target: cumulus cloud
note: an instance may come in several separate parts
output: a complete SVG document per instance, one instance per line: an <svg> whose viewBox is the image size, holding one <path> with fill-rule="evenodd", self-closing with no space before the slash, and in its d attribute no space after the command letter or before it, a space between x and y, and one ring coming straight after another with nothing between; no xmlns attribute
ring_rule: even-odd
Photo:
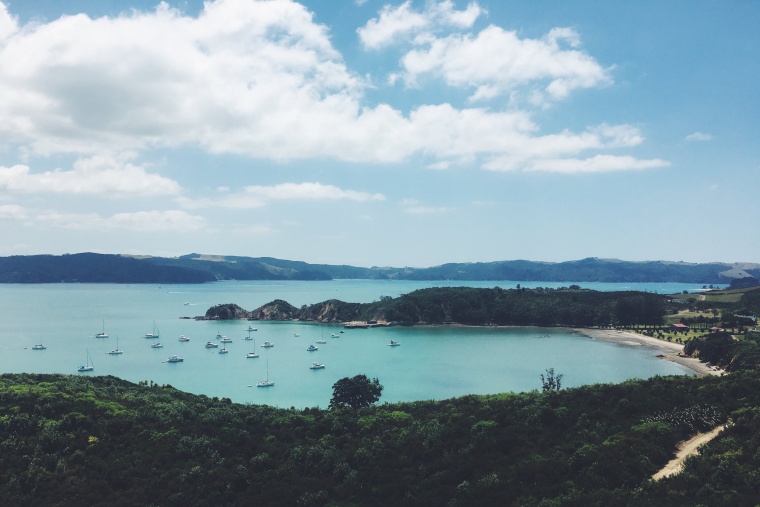
<svg viewBox="0 0 760 507"><path fill-rule="evenodd" d="M0 188L13 192L32 193L50 193L84 195L102 195L107 197L172 195L180 192L180 186L174 181L156 174L150 174L142 167L134 165L119 157L99 155L77 160L72 170L63 170L59 169L34 174L27 165L17 165L10 167L0 167Z"/></svg>
<svg viewBox="0 0 760 507"><path fill-rule="evenodd" d="M456 10L452 1L446 0L442 2L427 2L423 11L417 12L413 8L410 0L396 7L388 5L384 6L379 13L379 17L371 19L365 26L357 30L359 37L366 49L378 49L417 35L435 32L447 27L451 27L463 29L471 27L474 23L485 12L476 2L470 3L465 10Z"/></svg>
<svg viewBox="0 0 760 507"><path fill-rule="evenodd" d="M20 27L0 2L0 144L33 154L73 153L92 164L103 153L137 153L149 149L195 147L212 154L238 154L253 158L280 160L321 159L390 164L424 155L428 167L440 168L466 163L492 168L502 164L529 167L532 157L578 159L586 149L605 150L638 144L643 138L636 128L625 125L603 125L580 133L564 132L540 135L530 112L517 108L458 108L450 104L416 105L407 113L384 103L368 106L364 92L369 83L350 69L331 43L328 28L315 22L313 14L295 1L209 0L197 16L186 15L162 2L155 10L94 19L82 14ZM471 91L471 100L526 97L535 105L564 98L574 90L611 83L609 71L580 49L580 35L569 28L555 28L539 39L522 39L515 33L492 25L476 33L466 33L485 12L475 1L460 11L449 1L429 2L418 12L408 3L386 8L359 31L365 47L381 48L398 36L414 46L402 59L401 77L409 84L435 76L448 86ZM63 191L88 195L104 190L120 194L177 195L180 185L122 160L89 172L85 167L34 174L26 165L2 168L2 186L19 191ZM233 197L249 198L252 203L275 199L270 191L253 188ZM346 200L359 198L330 189L326 192ZM325 189L311 189L317 196Z"/></svg>
<svg viewBox="0 0 760 507"><path fill-rule="evenodd" d="M181 210L169 210L165 211L145 211L126 213L117 213L106 218L96 213L41 213L35 218L39 224L66 229L107 231L121 229L142 232L192 232L203 228L206 222L203 217L191 215Z"/></svg>
<svg viewBox="0 0 760 507"><path fill-rule="evenodd" d="M429 38L418 48L410 51L402 58L403 78L408 85L415 86L420 78L427 75L442 78L449 86L465 89L472 89L471 100L484 100L521 93L527 101L540 104L550 100L564 99L575 89L598 87L612 83L609 71L601 66L595 59L577 49L579 38L577 33L569 29L554 29L543 39L522 39L513 31L508 31L496 26L489 26L475 35L465 34L456 34L443 38Z"/></svg>

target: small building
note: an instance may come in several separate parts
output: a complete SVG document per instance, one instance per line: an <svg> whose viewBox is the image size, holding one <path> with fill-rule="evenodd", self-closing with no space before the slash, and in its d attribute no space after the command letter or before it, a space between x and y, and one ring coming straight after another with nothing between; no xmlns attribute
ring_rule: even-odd
<svg viewBox="0 0 760 507"><path fill-rule="evenodd" d="M681 323L677 323L672 325L672 328L675 332L679 332L686 333L689 331L689 327L686 325Z"/></svg>

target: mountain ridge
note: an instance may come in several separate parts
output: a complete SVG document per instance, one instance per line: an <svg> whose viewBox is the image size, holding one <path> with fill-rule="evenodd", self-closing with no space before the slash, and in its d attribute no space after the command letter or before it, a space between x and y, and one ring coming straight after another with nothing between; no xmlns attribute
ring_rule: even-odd
<svg viewBox="0 0 760 507"><path fill-rule="evenodd" d="M102 254L86 252L60 255L37 255L0 257L0 283L202 283L227 280L304 280L359 279L485 281L606 282L672 282L728 285L735 279L751 277L760 278L760 264L744 262L728 263L719 262L703 263L689 263L678 261L630 261L591 257L579 260L558 262L520 260L456 263L447 263L430 267L360 267L347 265L311 264L306 262L264 257L227 256L192 253L176 257L164 257L122 254Z"/></svg>

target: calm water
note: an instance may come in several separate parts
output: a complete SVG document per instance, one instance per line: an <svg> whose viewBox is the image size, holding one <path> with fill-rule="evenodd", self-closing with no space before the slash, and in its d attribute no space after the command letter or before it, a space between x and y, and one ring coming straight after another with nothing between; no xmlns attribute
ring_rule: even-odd
<svg viewBox="0 0 760 507"><path fill-rule="evenodd" d="M246 342L248 322L207 322L180 318L204 314L207 308L219 303L237 303L248 311L280 297L297 306L334 298L354 302L371 302L383 296L397 296L423 287L440 286L512 287L518 283L525 287L560 287L572 283L522 282L410 282L352 280L324 282L228 282L200 285L140 285L82 284L0 285L0 372L75 373L89 353L96 369L87 375L114 375L131 381L150 380L198 394L230 398L234 401L298 408L328 405L334 381L361 373L378 378L385 388L382 401L406 401L540 389L539 375L551 367L564 374L563 385L571 386L689 372L679 365L654 358L653 353L594 341L566 330L530 328L489 329L485 328L380 328L342 331L342 326L303 323L250 322L258 330L249 334L253 340ZM599 290L643 290L668 294L699 290L699 286L684 284L577 284ZM204 346L207 340L215 341L218 332L231 338L226 356ZM154 322L160 332L161 350L149 347L154 341L142 336L153 329ZM267 363L274 387L258 388L254 385L267 377ZM174 353L183 357L185 362L173 364L163 362ZM312 361L326 364L323 370L308 369ZM109 339L94 338L104 325ZM37 342L47 346L47 350L31 350ZM256 350L260 358L248 359L246 353ZM106 354L118 345L123 355ZM267 349L260 347L266 339L276 345ZM312 353L305 349L312 343L320 348ZM181 334L191 337L189 342L178 342ZM388 347L390 340L397 340L402 346ZM326 344L315 344L322 337Z"/></svg>

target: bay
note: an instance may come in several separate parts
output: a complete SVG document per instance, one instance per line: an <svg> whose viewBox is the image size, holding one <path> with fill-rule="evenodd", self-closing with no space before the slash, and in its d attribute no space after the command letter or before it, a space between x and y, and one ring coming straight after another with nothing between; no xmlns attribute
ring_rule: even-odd
<svg viewBox="0 0 760 507"><path fill-rule="evenodd" d="M1 285L0 372L72 373L91 356L95 369L86 375L113 375L133 382L150 381L198 394L229 398L236 402L302 408L328 405L334 382L343 377L361 374L378 378L385 388L381 400L390 402L448 398L462 395L526 391L541 388L539 375L549 367L564 375L564 387L690 372L682 366L654 358L652 352L595 341L566 329L435 327L400 327L345 330L339 325L292 322L198 321L182 318L203 315L211 305L232 302L250 310L279 298L298 306L334 299L353 302L369 302L432 286L515 287L567 287L573 282L436 282L340 280L311 282L237 281L198 285L147 285L81 284ZM575 284L597 290L639 290L668 294L700 290L697 284ZM228 355L203 346L208 341L216 341L217 334L229 336ZM267 377L267 363L274 387L258 388L254 385ZM158 340L143 338L155 325L161 334ZM185 358L183 363L165 363L167 357L177 354ZM312 361L326 364L323 370L308 369ZM94 338L104 325L109 338ZM122 355L108 355L117 343ZM266 339L275 343L273 348L260 347ZM190 336L190 342L178 342L179 335ZM312 353L305 349L312 343L320 348ZM31 349L38 342L48 347L44 350ZM256 350L258 358L246 358L247 353ZM387 346L392 339L402 343L397 347ZM249 324L256 328L247 341ZM149 346L159 340L162 349Z"/></svg>

